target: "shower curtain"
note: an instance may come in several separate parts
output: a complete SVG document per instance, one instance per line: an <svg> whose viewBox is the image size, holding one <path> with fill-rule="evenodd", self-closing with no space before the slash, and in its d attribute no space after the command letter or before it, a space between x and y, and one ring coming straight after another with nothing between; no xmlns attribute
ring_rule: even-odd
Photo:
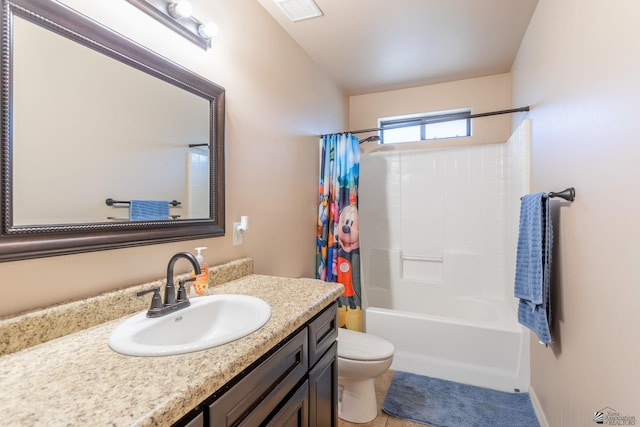
<svg viewBox="0 0 640 427"><path fill-rule="evenodd" d="M322 140L319 189L316 255L316 278L326 281L343 283L345 289L343 295L338 298L338 326L353 330L362 331L360 265L358 207L358 189L360 154L358 138L348 133L344 134L324 136Z"/></svg>

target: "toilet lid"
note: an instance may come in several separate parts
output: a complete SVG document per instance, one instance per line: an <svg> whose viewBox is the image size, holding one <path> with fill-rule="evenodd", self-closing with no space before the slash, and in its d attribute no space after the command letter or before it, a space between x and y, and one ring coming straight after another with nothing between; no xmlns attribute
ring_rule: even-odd
<svg viewBox="0 0 640 427"><path fill-rule="evenodd" d="M392 357L394 352L394 346L389 342L379 337L365 333L338 328L338 356L346 359L370 361L386 359Z"/></svg>

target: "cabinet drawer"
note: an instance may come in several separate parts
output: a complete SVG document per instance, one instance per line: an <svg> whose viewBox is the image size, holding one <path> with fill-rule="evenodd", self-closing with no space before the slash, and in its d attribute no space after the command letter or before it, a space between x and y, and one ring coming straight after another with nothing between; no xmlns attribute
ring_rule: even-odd
<svg viewBox="0 0 640 427"><path fill-rule="evenodd" d="M337 325L337 302L335 302L331 305L309 324L309 367L314 366L320 358L331 346L337 338L338 334Z"/></svg>
<svg viewBox="0 0 640 427"><path fill-rule="evenodd" d="M304 376L308 370L308 342L307 329L304 329L241 380L232 388L209 406L209 425L217 427L234 425L241 426L251 426L258 425L272 413L275 408Z"/></svg>

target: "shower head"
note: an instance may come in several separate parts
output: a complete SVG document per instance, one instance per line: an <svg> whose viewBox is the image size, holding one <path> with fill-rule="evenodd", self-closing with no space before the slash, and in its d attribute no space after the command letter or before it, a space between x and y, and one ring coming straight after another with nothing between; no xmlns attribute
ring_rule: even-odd
<svg viewBox="0 0 640 427"><path fill-rule="evenodd" d="M376 135L374 135L361 140L358 142L361 144L365 142L379 142L380 140L380 136Z"/></svg>

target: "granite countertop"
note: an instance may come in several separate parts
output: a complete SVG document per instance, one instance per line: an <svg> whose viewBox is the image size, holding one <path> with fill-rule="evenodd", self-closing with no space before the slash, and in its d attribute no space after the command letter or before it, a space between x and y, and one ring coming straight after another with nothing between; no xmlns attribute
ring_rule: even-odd
<svg viewBox="0 0 640 427"><path fill-rule="evenodd" d="M342 285L310 279L292 279L251 274L208 289L210 294L245 294L260 297L272 306L272 316L265 326L246 337L216 348L181 355L157 357L136 357L121 355L110 349L107 342L110 333L126 316L82 330L18 351L0 357L0 381L2 385L0 404L0 416L4 425L91 426L166 426L172 424L331 303L343 290Z"/></svg>

